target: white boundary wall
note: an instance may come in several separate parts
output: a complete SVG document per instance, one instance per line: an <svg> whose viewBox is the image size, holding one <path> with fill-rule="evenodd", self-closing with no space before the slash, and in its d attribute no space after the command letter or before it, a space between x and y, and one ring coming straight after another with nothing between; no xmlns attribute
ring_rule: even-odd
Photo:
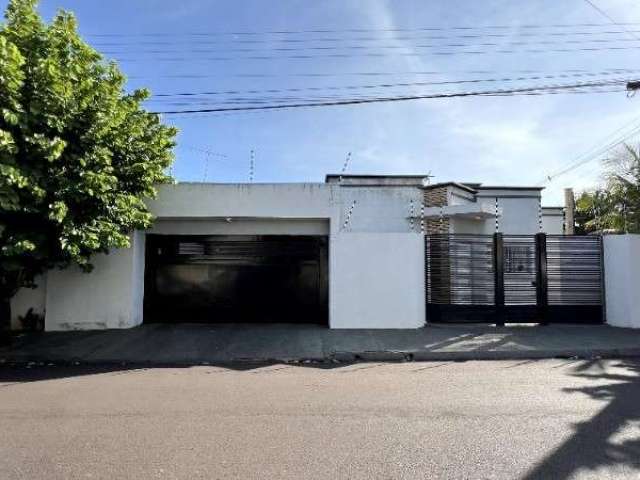
<svg viewBox="0 0 640 480"><path fill-rule="evenodd" d="M330 328L375 328L379 329L418 328L424 326L426 318L424 244L424 236L413 233L343 233L331 237L330 250Z"/></svg>
<svg viewBox="0 0 640 480"><path fill-rule="evenodd" d="M108 255L97 255L92 261L95 268L91 273L84 273L77 267L64 270L50 270L47 279L45 327L46 331L104 329L111 328L130 328L142 323L143 316L144 274L144 234L137 232L132 236L132 248L113 251Z"/></svg>
<svg viewBox="0 0 640 480"><path fill-rule="evenodd" d="M617 327L640 328L640 235L606 235L604 239L604 265L606 304L606 319L608 324Z"/></svg>
<svg viewBox="0 0 640 480"><path fill-rule="evenodd" d="M423 190L418 186L354 186L339 184L182 184L160 186L157 200L149 201L149 208L159 220L148 233L163 234L329 235L329 323L332 328L418 328L426 323L424 259L424 239L419 230L419 221L414 221L412 229L409 214L417 215L423 199ZM45 329L51 330L127 328L142 324L144 287L145 232L137 232L133 237L133 247L94 258L95 271L87 275L76 269L50 271L39 289L21 291L13 301L14 322L32 306L37 313L46 310ZM524 198L530 205L525 226L518 209L522 198L508 198L503 203L514 206L508 230L529 231L536 225L537 199Z"/></svg>
<svg viewBox="0 0 640 480"><path fill-rule="evenodd" d="M419 205L423 194L420 188L374 187L349 187L325 184L181 184L160 187L159 198L148 205L158 220L148 234L230 234L329 235L329 325L333 328L417 328L425 324L424 273L424 242L415 225L411 232L409 218L409 202ZM88 329L129 328L141 324L143 319L145 232L136 232L132 239L132 248L94 257L94 271L87 275L76 268L49 271L46 278L46 287L22 292L14 300L14 316L23 315L30 304L39 312L46 309L45 326L47 331ZM347 212L355 201L355 207L347 222Z"/></svg>

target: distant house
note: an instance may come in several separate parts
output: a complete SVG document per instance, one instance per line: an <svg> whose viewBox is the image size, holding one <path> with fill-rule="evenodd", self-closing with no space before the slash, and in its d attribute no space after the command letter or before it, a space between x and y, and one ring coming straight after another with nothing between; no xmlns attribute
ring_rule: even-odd
<svg viewBox="0 0 640 480"><path fill-rule="evenodd" d="M182 183L160 186L158 198L148 203L157 220L149 231L132 233L132 247L95 257L95 270L87 275L75 269L51 271L40 280L38 289L20 291L13 302L14 326L30 307L45 314L45 330L126 328L149 322L314 322L334 328L418 328L428 321L425 304L425 234L506 234L531 235L544 231L553 234L563 233L562 208L541 208L541 187L486 186L474 183L442 183L430 185L423 176L327 175L325 183L218 184L210 183Z"/></svg>

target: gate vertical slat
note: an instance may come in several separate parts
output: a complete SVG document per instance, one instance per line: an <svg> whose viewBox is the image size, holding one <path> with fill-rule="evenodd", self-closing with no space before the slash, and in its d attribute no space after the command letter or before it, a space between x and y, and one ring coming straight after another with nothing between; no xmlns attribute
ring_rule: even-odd
<svg viewBox="0 0 640 480"><path fill-rule="evenodd" d="M536 255L536 299L538 315L539 320L544 324L548 324L548 286L547 263L547 252L546 233L540 233L535 235Z"/></svg>

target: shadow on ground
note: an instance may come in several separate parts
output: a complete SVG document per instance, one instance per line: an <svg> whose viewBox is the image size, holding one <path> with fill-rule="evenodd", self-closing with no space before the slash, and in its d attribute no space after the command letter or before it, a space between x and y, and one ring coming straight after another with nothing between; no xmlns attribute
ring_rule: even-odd
<svg viewBox="0 0 640 480"><path fill-rule="evenodd" d="M605 362L601 360L568 360L550 368L570 368L569 375L581 380L584 386L563 389L565 402L569 405L581 395L602 403L602 407L591 417L572 426L572 434L550 453L536 464L521 478L525 480L578 478L587 473L596 478L601 468L625 478L640 478L640 360L626 359ZM102 374L115 375L150 368L145 366L120 364L98 366L82 365L24 365L6 366L0 368L0 389L27 383ZM354 363L313 362L284 364L272 362L258 362L259 363L207 364L211 368L218 368L236 371L249 371L271 366L276 369L296 367L326 369L348 369ZM416 365L416 371L422 372L451 364L430 362ZM524 366L539 360L523 360L503 367L511 369ZM190 368L189 366L168 364L164 367ZM362 368L373 368L384 363L362 365ZM550 438L548 442L553 443L555 439Z"/></svg>
<svg viewBox="0 0 640 480"><path fill-rule="evenodd" d="M94 375L123 373L152 369L186 369L196 367L206 367L226 369L239 372L250 371L280 365L287 367L299 367L319 369L328 369L343 368L354 364L350 363L315 362L283 364L279 362L249 362L245 363L217 364L201 364L193 365L175 364L153 365L145 366L137 364L101 365L63 364L44 364L40 363L8 365L0 365L0 389L9 385L43 381L55 380Z"/></svg>
<svg viewBox="0 0 640 480"><path fill-rule="evenodd" d="M616 373L606 372L599 360L581 363L573 369L576 377L595 381L597 385L563 390L568 394L567 402L572 402L572 395L586 395L593 399L606 402L605 406L592 418L574 426L574 433L548 456L533 468L523 479L528 480L556 479L561 480L571 478L586 470L594 472L602 468L624 469L625 477L633 475L640 479L640 362L631 360L621 361L616 365Z"/></svg>

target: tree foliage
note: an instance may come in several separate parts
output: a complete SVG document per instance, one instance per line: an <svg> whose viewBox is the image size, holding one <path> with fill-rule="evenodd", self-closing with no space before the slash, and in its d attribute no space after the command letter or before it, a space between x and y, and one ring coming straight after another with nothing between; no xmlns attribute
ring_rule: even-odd
<svg viewBox="0 0 640 480"><path fill-rule="evenodd" d="M576 204L576 220L579 228L585 232L613 230L617 232L640 233L640 150L626 144L623 149L618 152L610 159L604 161L606 169L606 182L604 187L584 192L578 198Z"/></svg>
<svg viewBox="0 0 640 480"><path fill-rule="evenodd" d="M154 185L171 180L164 172L173 160L173 149L176 130L161 123L159 117L145 111L140 104L150 95L146 89L125 93L125 78L116 65L108 62L79 36L74 15L60 11L49 25L36 12L37 0L11 0L5 14L5 23L0 26L0 298L8 298L21 286L29 284L37 274L49 268L75 263L88 270L91 256L96 253L129 246L129 235L132 230L149 227L152 218L143 200L156 194Z"/></svg>

